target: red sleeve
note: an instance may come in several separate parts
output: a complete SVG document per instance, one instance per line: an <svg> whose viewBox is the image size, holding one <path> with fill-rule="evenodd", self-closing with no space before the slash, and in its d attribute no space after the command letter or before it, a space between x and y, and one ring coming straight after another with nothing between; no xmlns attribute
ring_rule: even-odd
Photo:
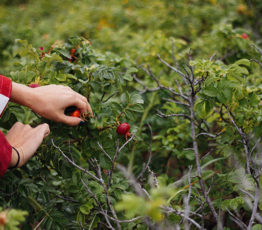
<svg viewBox="0 0 262 230"><path fill-rule="evenodd" d="M9 100L11 94L12 88L12 83L11 79L8 78L1 75L0 76L0 116L1 116Z"/></svg>
<svg viewBox="0 0 262 230"><path fill-rule="evenodd" d="M3 133L0 130L0 177L3 176L9 165L11 160L12 150L12 148L6 139ZM12 83L11 79L5 77L1 75L0 76L0 116L1 116L9 100L11 93L12 87Z"/></svg>
<svg viewBox="0 0 262 230"><path fill-rule="evenodd" d="M3 133L0 130L0 177L4 175L5 172L9 166L11 159L12 152L12 148L8 142L7 141Z"/></svg>

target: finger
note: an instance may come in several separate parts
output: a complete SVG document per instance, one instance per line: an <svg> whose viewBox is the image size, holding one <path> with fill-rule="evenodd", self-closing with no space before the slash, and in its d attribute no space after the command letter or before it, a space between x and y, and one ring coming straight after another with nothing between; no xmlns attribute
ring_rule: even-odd
<svg viewBox="0 0 262 230"><path fill-rule="evenodd" d="M50 133L50 129L48 124L44 123L44 124L39 125L34 129L41 135L42 135L43 138L46 138Z"/></svg>
<svg viewBox="0 0 262 230"><path fill-rule="evenodd" d="M21 130L22 129L24 125L20 122L16 122L11 128L9 131L10 132L12 132L14 130Z"/></svg>
<svg viewBox="0 0 262 230"><path fill-rule="evenodd" d="M86 103L82 101L79 97L77 97L74 102L74 105L82 112L80 113L86 114L88 109L88 107Z"/></svg>
<svg viewBox="0 0 262 230"><path fill-rule="evenodd" d="M78 95L80 100L81 98L81 100L85 105L85 107L83 111L82 111L80 107L78 107L81 111L82 113L86 114L87 110L90 114L92 118L93 116L93 112L91 107L87 99L85 99L87 98L83 96L79 94Z"/></svg>
<svg viewBox="0 0 262 230"><path fill-rule="evenodd" d="M89 103L88 102L87 100L87 109L90 113L90 116L93 117L93 112L91 107Z"/></svg>
<svg viewBox="0 0 262 230"><path fill-rule="evenodd" d="M80 122L83 121L83 120L77 117L73 117L64 115L61 120L61 122L62 122L70 126L75 126L79 125Z"/></svg>

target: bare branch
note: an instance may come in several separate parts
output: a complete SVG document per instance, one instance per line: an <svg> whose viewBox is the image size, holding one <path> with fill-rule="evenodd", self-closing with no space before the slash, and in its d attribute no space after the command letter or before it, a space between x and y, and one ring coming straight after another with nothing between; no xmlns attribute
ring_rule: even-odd
<svg viewBox="0 0 262 230"><path fill-rule="evenodd" d="M197 170L199 181L200 186L206 201L211 211L217 222L218 222L218 215L207 192L202 179L202 173L200 161L198 146L196 135L195 124L194 125L195 116L194 109L195 95L192 91L190 105L190 118L192 137L193 141L193 145L195 157L196 162Z"/></svg>
<svg viewBox="0 0 262 230"><path fill-rule="evenodd" d="M189 107L189 104L185 103L175 100L168 98L162 98L163 100L171 102L177 104L182 105L188 107Z"/></svg>
<svg viewBox="0 0 262 230"><path fill-rule="evenodd" d="M113 162L112 158L110 156L104 149L102 145L98 142L97 143L99 147L107 158L112 162Z"/></svg>
<svg viewBox="0 0 262 230"><path fill-rule="evenodd" d="M143 176L145 172L148 168L152 158L152 147L153 135L151 126L148 124L147 124L149 128L150 132L150 140L149 155L148 160L146 164L143 168L140 174L137 176L137 180Z"/></svg>
<svg viewBox="0 0 262 230"><path fill-rule="evenodd" d="M248 174L252 175L251 174L250 161L250 155L248 141L247 135L245 134L241 127L238 127L237 123L236 125L235 119L233 115L226 105L224 105L228 112L229 117L231 121L235 127L241 138L242 144L243 144L246 157L246 166Z"/></svg>
<svg viewBox="0 0 262 230"><path fill-rule="evenodd" d="M214 52L210 58L209 61L212 61L216 55L216 52Z"/></svg>
<svg viewBox="0 0 262 230"><path fill-rule="evenodd" d="M130 219L126 220L118 220L110 216L103 212L100 212L101 214L109 216L108 217L108 218L116 222L121 223L129 223L134 222L143 218L144 217L140 216Z"/></svg>
<svg viewBox="0 0 262 230"><path fill-rule="evenodd" d="M204 133L200 133L196 135L196 138L202 135L204 135L208 136L212 138L216 138L218 136L223 132L221 130L220 132L216 134L206 133L202 132Z"/></svg>
<svg viewBox="0 0 262 230"><path fill-rule="evenodd" d="M158 114L158 116L162 117L162 118L177 117L182 117L186 118L190 120L190 117L188 115L184 114L169 114L167 115L163 113L159 110L157 110Z"/></svg>
<svg viewBox="0 0 262 230"><path fill-rule="evenodd" d="M250 217L249 224L247 230L251 230L252 228L253 223L256 215L259 201L260 195L260 190L259 183L257 183L257 185L255 195L253 206L251 218Z"/></svg>
<svg viewBox="0 0 262 230"><path fill-rule="evenodd" d="M122 173L129 181L129 183L133 188L136 194L137 194L142 197L145 197L145 194L141 187L141 186L135 179L133 175L129 172L128 171L125 167L121 165L117 165L117 167Z"/></svg>
<svg viewBox="0 0 262 230"><path fill-rule="evenodd" d="M147 73L156 83L158 87L159 88L155 88L155 91L159 89L163 89L168 91L175 96L180 97L187 101L188 101L188 97L183 94L181 94L175 91L174 89L170 87L166 87L162 85L155 75L154 75L149 66L147 68L141 67L141 69ZM144 87L147 87L144 85L143 83Z"/></svg>
<svg viewBox="0 0 262 230"><path fill-rule="evenodd" d="M81 181L88 193L92 196L96 203L102 211L104 213L106 213L106 212L103 208L101 204L98 200L96 196L90 189L86 183L85 183L83 179L81 179ZM109 216L107 214L105 215L104 215L109 228L114 230L115 228L114 229L110 222L108 218Z"/></svg>
<svg viewBox="0 0 262 230"><path fill-rule="evenodd" d="M161 62L171 69L175 72L179 74L179 75L185 79L187 79L188 80L186 75L176 68L172 66L162 59L159 54L157 56Z"/></svg>
<svg viewBox="0 0 262 230"><path fill-rule="evenodd" d="M174 209L166 206L162 206L163 211L166 213L175 213L177 215L187 219L189 221L193 224L195 224L193 225L199 229L203 229L201 227L196 221L189 217L184 214L184 213Z"/></svg>
<svg viewBox="0 0 262 230"><path fill-rule="evenodd" d="M187 198L183 199L186 201L184 201L185 205L185 224L184 222L185 226L185 230L189 230L189 227L187 219L189 217L189 213L190 209L189 203L191 195L191 174L192 166L189 166L188 178L189 188L188 194Z"/></svg>
<svg viewBox="0 0 262 230"><path fill-rule="evenodd" d="M247 229L247 225L241 220L236 216L229 210L227 208L227 211L230 215L231 216L233 221L243 230L246 230Z"/></svg>
<svg viewBox="0 0 262 230"><path fill-rule="evenodd" d="M74 162L66 155L64 153L59 147L55 145L53 139L51 139L51 142L54 147L60 152L67 161L75 167L87 174L92 178L97 181L101 184L103 183L103 179L100 178L100 179L91 173L86 169L85 169L78 165Z"/></svg>

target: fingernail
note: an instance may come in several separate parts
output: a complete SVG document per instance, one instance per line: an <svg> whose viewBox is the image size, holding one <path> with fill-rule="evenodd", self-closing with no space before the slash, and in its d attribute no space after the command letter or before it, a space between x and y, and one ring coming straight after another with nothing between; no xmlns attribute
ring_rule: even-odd
<svg viewBox="0 0 262 230"><path fill-rule="evenodd" d="M83 126L85 123L85 121L80 121L79 126Z"/></svg>

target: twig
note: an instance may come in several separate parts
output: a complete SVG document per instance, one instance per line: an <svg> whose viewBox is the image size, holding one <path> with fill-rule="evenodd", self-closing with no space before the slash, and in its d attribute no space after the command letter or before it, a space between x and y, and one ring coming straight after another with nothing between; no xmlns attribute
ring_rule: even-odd
<svg viewBox="0 0 262 230"><path fill-rule="evenodd" d="M186 75L176 68L172 66L162 59L158 53L157 56L161 62L171 69L175 72L177 73L185 79L187 79L188 80L186 76Z"/></svg>
<svg viewBox="0 0 262 230"><path fill-rule="evenodd" d="M81 179L81 181L84 186L89 194L92 196L96 203L102 211L104 213L106 213L106 212L103 208L101 204L98 200L96 196L90 189L87 184L82 180L84 179ZM115 230L111 224L108 218L109 217L107 214L105 215L104 215L109 228L113 230Z"/></svg>
<svg viewBox="0 0 262 230"><path fill-rule="evenodd" d="M187 219L189 221L193 224L199 229L201 229L201 227L196 221L189 217L184 214L185 213L179 212L179 211L172 208L166 206L162 206L162 210L163 208L164 212L169 213L175 213L177 215Z"/></svg>
<svg viewBox="0 0 262 230"><path fill-rule="evenodd" d="M67 156L64 153L59 147L55 145L53 139L51 139L51 142L54 147L60 152L67 161L75 167L87 174L92 178L102 184L103 183L103 179L100 179L91 173L86 169L85 169L78 165L74 162Z"/></svg>
<svg viewBox="0 0 262 230"><path fill-rule="evenodd" d="M246 230L247 229L247 225L241 220L230 211L231 210L226 209L228 213L229 213L232 218L232 219L242 230Z"/></svg>
<svg viewBox="0 0 262 230"><path fill-rule="evenodd" d="M150 131L150 142L149 151L149 155L148 160L146 164L143 168L141 172L137 177L137 180L142 177L149 166L150 163L152 158L152 146L153 136L152 129L150 125L151 124L147 124L148 127Z"/></svg>
<svg viewBox="0 0 262 230"><path fill-rule="evenodd" d="M95 163L96 163L97 167L98 170L97 170L99 178L103 181L102 184L104 188L106 197L107 204L114 218L118 220L116 213L111 202L108 190L108 188L105 183L103 179L102 178L101 168L96 159L94 159ZM120 224L121 223L117 222L116 223L118 230L121 230L122 229Z"/></svg>
<svg viewBox="0 0 262 230"><path fill-rule="evenodd" d="M162 118L177 117L182 117L186 118L190 120L190 117L188 115L184 114L168 114L168 115L163 113L159 110L157 110L158 114L158 116L162 117Z"/></svg>
<svg viewBox="0 0 262 230"><path fill-rule="evenodd" d="M113 162L113 161L109 154L105 151L102 145L98 142L97 143L99 147L108 159L112 162Z"/></svg>
<svg viewBox="0 0 262 230"><path fill-rule="evenodd" d="M258 181L257 184L255 195L253 206L251 218L250 217L249 224L247 230L251 230L252 228L253 223L256 215L259 201L260 195L260 187Z"/></svg>
<svg viewBox="0 0 262 230"><path fill-rule="evenodd" d="M187 219L189 217L189 213L190 209L189 203L191 195L191 174L192 166L189 166L188 178L189 188L188 195L186 199L185 200L185 224L184 222L185 226L185 230L189 230L189 227Z"/></svg>
<svg viewBox="0 0 262 230"><path fill-rule="evenodd" d="M175 100L167 98L162 98L163 100L171 102L175 104L183 105L184 106L189 107L189 104L185 103Z"/></svg>
<svg viewBox="0 0 262 230"><path fill-rule="evenodd" d="M117 165L117 167L121 172L129 181L129 183L133 188L136 194L137 194L142 197L145 197L145 194L140 185L135 179L133 175L129 172L128 171L125 167L121 165Z"/></svg>
<svg viewBox="0 0 262 230"><path fill-rule="evenodd" d="M246 135L240 126L239 128L235 121L234 117L232 113L228 108L226 105L224 105L228 112L229 117L231 121L235 127L239 134L241 138L242 144L243 144L246 157L246 166L248 174L252 175L251 174L250 163L250 155L248 141L247 135Z"/></svg>
<svg viewBox="0 0 262 230"><path fill-rule="evenodd" d="M143 70L155 81L158 87L159 88L155 88L156 90L159 89L164 89L168 91L175 96L180 97L187 101L188 101L188 97L175 91L174 89L170 87L166 87L162 85L155 75L154 75L149 66L148 66L146 70L144 67L141 67L142 69Z"/></svg>

